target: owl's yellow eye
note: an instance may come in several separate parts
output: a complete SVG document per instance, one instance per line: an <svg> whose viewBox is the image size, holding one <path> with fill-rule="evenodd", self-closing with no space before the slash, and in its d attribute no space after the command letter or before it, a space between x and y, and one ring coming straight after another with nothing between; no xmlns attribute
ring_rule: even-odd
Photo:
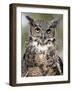
<svg viewBox="0 0 72 90"><path fill-rule="evenodd" d="M38 28L35 28L35 30L38 34L40 32L40 28L36 27Z"/></svg>
<svg viewBox="0 0 72 90"><path fill-rule="evenodd" d="M51 30L52 29L47 29L46 33L47 32L49 35L51 31Z"/></svg>

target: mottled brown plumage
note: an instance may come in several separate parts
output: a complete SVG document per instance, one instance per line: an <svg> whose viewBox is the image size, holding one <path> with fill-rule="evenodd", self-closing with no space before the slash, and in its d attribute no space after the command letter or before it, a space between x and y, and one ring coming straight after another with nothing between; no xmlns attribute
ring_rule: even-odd
<svg viewBox="0 0 72 90"><path fill-rule="evenodd" d="M36 21L31 18L32 17L27 16L26 17L29 21L30 26L30 30L29 41L25 51L25 53L22 60L22 66L21 64L22 68L21 67L22 71L22 77L24 76L28 77L37 76L47 76L58 75L62 75L63 73L63 64L61 59L57 54L57 52L55 42L56 42L55 33L56 32L55 29L58 22L58 20L45 21L39 20Z"/></svg>

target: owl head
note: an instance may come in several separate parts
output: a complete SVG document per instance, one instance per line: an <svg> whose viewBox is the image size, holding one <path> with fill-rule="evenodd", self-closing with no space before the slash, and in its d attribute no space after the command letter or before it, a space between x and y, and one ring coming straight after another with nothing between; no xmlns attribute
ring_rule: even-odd
<svg viewBox="0 0 72 90"><path fill-rule="evenodd" d="M51 20L52 21L39 20L35 20L32 18L28 16L25 17L28 19L30 26L30 35L31 39L35 40L36 41L40 44L42 45L46 44L51 41L52 42L56 41L55 40L55 29L57 25L59 20L55 19Z"/></svg>

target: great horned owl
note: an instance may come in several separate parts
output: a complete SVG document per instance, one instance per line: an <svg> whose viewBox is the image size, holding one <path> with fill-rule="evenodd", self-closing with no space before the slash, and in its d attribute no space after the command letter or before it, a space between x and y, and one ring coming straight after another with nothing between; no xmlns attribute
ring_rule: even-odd
<svg viewBox="0 0 72 90"><path fill-rule="evenodd" d="M63 63L61 59L57 54L56 46L55 41L56 43L55 32L56 32L55 29L57 25L58 21L58 20L55 19L50 21L39 20L35 20L28 16L26 16L26 17L29 22L30 27L29 40L27 45L26 48L22 61L21 70L22 70L21 73L22 77L24 76L28 77L37 76L58 75L62 75L63 73Z"/></svg>

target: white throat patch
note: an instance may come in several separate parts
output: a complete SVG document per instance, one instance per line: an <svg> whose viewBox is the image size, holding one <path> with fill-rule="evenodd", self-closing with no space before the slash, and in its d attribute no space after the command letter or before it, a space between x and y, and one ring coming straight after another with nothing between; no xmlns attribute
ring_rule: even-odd
<svg viewBox="0 0 72 90"><path fill-rule="evenodd" d="M54 45L51 43L45 45L41 45L39 44L35 41L31 43L33 44L31 45L35 46L36 49L38 49L38 51L47 51L49 47L52 47Z"/></svg>

